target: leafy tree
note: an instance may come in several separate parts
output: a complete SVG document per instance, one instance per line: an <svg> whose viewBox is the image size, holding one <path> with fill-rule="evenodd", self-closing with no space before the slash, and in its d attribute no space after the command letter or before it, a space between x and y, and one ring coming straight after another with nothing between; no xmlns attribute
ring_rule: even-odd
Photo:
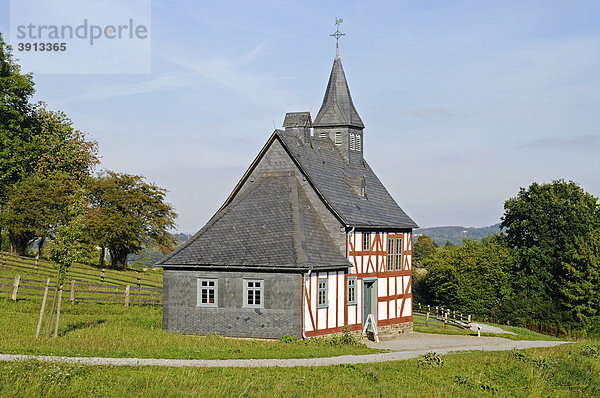
<svg viewBox="0 0 600 398"><path fill-rule="evenodd" d="M67 175L60 173L56 173L49 176L44 176L37 174L25 178L13 185L7 202L0 211L0 222L9 230L10 253L23 255L28 244L36 238L41 238L40 247L46 237L54 233L56 227L68 219L68 207L72 201L72 196L76 190L74 182L69 179Z"/></svg>
<svg viewBox="0 0 600 398"><path fill-rule="evenodd" d="M139 253L142 249L143 243L148 242L156 246L164 253L172 250L175 246L176 242L173 236L168 233L168 229L173 228L175 224L176 213L170 205L164 202L166 190L155 185L146 183L143 177L139 176L112 172L108 171L93 179L90 184L90 196L91 208L88 213L87 222L88 231L94 242L101 247L100 264L104 264L105 248L109 251L112 267L125 267L127 263L127 254L132 253Z"/></svg>
<svg viewBox="0 0 600 398"><path fill-rule="evenodd" d="M34 132L34 119L31 114L32 108L29 102L35 91L31 74L22 74L19 66L12 57L11 49L4 41L0 33L0 208L6 203L8 188L31 171L29 159L32 153L32 145L31 138ZM0 240L2 235L0 226Z"/></svg>
<svg viewBox="0 0 600 398"><path fill-rule="evenodd" d="M36 153L34 161L34 168L37 173L44 175L60 172L66 174L72 179L80 183L85 182L86 178L90 176L94 168L99 162L97 141L87 140L84 133L73 128L71 120L61 111L49 111L45 103L39 102L34 108L34 116L37 130L33 136L34 149Z"/></svg>
<svg viewBox="0 0 600 398"><path fill-rule="evenodd" d="M597 316L600 287L598 283L598 273L600 269L600 245L597 238L600 233L600 209L597 199L579 187L576 183L571 181L558 180L548 184L532 183L528 189L521 188L517 196L506 201L504 206L505 210L501 226L506 228L506 241L516 252L515 273L515 284L524 303L528 300L545 304L538 310L534 307L527 316L542 322L547 313L551 312L560 315L557 321L575 327L585 327L593 321L593 317Z"/></svg>
<svg viewBox="0 0 600 398"><path fill-rule="evenodd" d="M8 228L11 251L22 255L31 234L44 237L35 222L41 222L40 215L45 215L35 209L37 196L28 204L28 197L22 192L39 187L41 181L39 177L48 177L50 182L54 180L53 174L60 173L81 184L99 161L97 153L97 143L86 139L83 133L73 129L72 123L63 112L48 111L44 102L34 106L29 102L34 92L32 74L21 74L19 65L15 63L12 57L10 47L6 45L0 34L0 115L0 209L9 223L0 223L0 248L3 228ZM19 195L19 203L8 196L12 193ZM27 232L25 227L30 220L34 221ZM2 210L10 200L10 209ZM32 179L19 186L19 181ZM19 213L13 210L20 207L23 211ZM68 202L62 207L66 209Z"/></svg>
<svg viewBox="0 0 600 398"><path fill-rule="evenodd" d="M437 246L429 236L425 235L420 235L417 240L413 247L413 262L416 267L422 267L424 261L435 254Z"/></svg>
<svg viewBox="0 0 600 398"><path fill-rule="evenodd" d="M502 299L511 294L511 277L510 272L513 260L509 249L503 245L499 238L493 236L480 243L475 240L465 239L462 246L450 246L442 248L425 261L427 272L420 294L432 305L442 305L464 313L472 314L478 317L489 319L499 319Z"/></svg>

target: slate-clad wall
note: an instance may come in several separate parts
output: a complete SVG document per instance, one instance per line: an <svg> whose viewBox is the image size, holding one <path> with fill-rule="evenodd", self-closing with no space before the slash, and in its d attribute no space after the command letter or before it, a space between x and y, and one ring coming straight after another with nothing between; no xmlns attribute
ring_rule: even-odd
<svg viewBox="0 0 600 398"><path fill-rule="evenodd" d="M301 290L302 278L300 273L205 271L165 270L163 276L163 329L172 332L195 334L210 334L217 333L224 336L243 337L273 338L277 339L286 334L301 338ZM243 278L264 280L264 309L242 308L243 298ZM197 307L197 278L205 278L218 279L218 308Z"/></svg>

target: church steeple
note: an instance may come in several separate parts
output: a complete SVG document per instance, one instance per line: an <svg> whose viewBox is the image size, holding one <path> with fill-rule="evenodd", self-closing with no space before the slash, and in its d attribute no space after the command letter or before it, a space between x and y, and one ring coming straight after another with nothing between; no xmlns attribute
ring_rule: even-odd
<svg viewBox="0 0 600 398"><path fill-rule="evenodd" d="M336 55L331 72L322 105L314 121L313 125L315 136L333 141L339 148L342 155L351 163L360 164L363 158L363 135L364 125L353 103L339 53L339 45L336 41ZM338 40L344 34L339 31L339 25L343 20L336 18L337 31L332 35Z"/></svg>
<svg viewBox="0 0 600 398"><path fill-rule="evenodd" d="M336 44L336 57L334 61L324 99L321 107L313 123L313 127L352 127L360 129L364 129L364 125L353 103L339 54L339 49Z"/></svg>

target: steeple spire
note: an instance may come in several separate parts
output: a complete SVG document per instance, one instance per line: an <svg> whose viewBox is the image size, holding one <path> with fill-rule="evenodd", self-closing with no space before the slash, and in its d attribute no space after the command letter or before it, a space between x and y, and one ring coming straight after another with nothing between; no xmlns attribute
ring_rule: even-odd
<svg viewBox="0 0 600 398"><path fill-rule="evenodd" d="M314 121L313 126L316 127L338 126L353 127L363 129L364 125L353 103L345 75L340 57L336 56L330 75L328 84L322 105Z"/></svg>

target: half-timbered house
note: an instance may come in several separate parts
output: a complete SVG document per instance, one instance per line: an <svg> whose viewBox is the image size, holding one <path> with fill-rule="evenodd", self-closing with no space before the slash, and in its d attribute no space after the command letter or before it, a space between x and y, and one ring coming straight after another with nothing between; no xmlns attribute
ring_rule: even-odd
<svg viewBox="0 0 600 398"><path fill-rule="evenodd" d="M364 125L353 103L339 54L336 54L323 102L313 122L309 112L287 113L282 128L275 130L221 208L195 236L160 262L164 270L163 329L174 332L204 334L217 333L228 336L276 338L286 334L301 338L341 332L344 326L360 331L369 314L373 314L379 329L412 329L411 275L412 229L418 226L396 203L364 158ZM400 161L390 160L389 168L399 167Z"/></svg>

